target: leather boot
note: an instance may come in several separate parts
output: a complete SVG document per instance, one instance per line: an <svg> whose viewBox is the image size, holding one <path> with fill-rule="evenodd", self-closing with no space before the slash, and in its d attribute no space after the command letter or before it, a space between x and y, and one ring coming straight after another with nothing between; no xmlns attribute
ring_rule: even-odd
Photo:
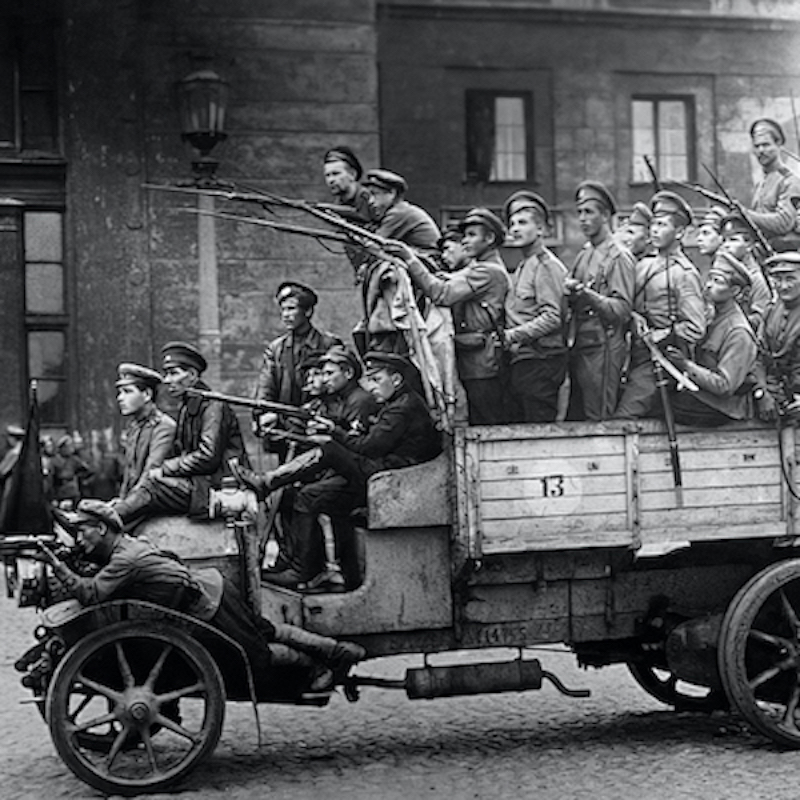
<svg viewBox="0 0 800 800"><path fill-rule="evenodd" d="M346 674L350 667L366 658L367 652L363 647L357 644L344 641L340 642L330 637L323 636L292 625L278 623L275 627L275 637L274 641L285 645L306 654L330 667L334 672Z"/></svg>
<svg viewBox="0 0 800 800"><path fill-rule="evenodd" d="M263 480L266 491L271 492L281 487L289 485L317 473L322 456L322 449L314 448L279 466L274 470L266 473Z"/></svg>
<svg viewBox="0 0 800 800"><path fill-rule="evenodd" d="M145 509L153 502L153 496L148 490L142 487L138 487L133 490L123 499L113 504L114 509L126 525L126 528L135 524L138 519L144 515Z"/></svg>

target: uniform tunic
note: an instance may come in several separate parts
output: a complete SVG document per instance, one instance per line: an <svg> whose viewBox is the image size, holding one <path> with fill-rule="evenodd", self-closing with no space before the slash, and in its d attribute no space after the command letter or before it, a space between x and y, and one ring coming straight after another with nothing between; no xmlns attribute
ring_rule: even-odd
<svg viewBox="0 0 800 800"><path fill-rule="evenodd" d="M603 420L612 416L616 408L620 388L621 376L627 353L625 334L630 318L634 292L635 259L631 253L618 245L610 235L595 247L588 241L577 255L571 277L600 294L599 298L577 295L571 296L572 316L570 324L570 361L571 391L568 420Z"/></svg>
<svg viewBox="0 0 800 800"><path fill-rule="evenodd" d="M505 336L509 349L511 394L513 402L512 420L522 422L538 422L555 421L558 392L566 373L566 348L565 329L567 308L564 287L567 269L552 252L543 247L522 261L510 274L511 289L505 303L506 321Z"/></svg>
<svg viewBox="0 0 800 800"><path fill-rule="evenodd" d="M693 361L687 362L684 371L700 388L699 392L674 392L672 401L676 421L691 424L703 424L704 416L696 404L701 403L720 414L711 416L717 422L746 419L751 411L749 395L742 387L754 367L758 355L755 334L744 313L736 302L732 301L726 308L719 309L709 325L705 337L697 344ZM688 418L683 418L684 407L689 414Z"/></svg>
<svg viewBox="0 0 800 800"><path fill-rule="evenodd" d="M659 343L660 348L669 343L691 349L706 333L706 321L700 276L698 270L680 250L667 256L658 254L643 260L637 265L633 309L643 316L652 330L670 329L671 333L667 340ZM658 392L649 351L644 343L634 338L631 350L631 362L627 382L614 417L627 418L643 417L653 413Z"/></svg>
<svg viewBox="0 0 800 800"><path fill-rule="evenodd" d="M441 232L432 218L424 209L405 200L399 200L388 208L383 217L378 221L376 232L380 236L401 241L413 248L420 250L436 251Z"/></svg>
<svg viewBox="0 0 800 800"><path fill-rule="evenodd" d="M800 198L800 179L786 166L782 164L764 174L756 186L748 217L763 233L766 238L771 242L789 234L795 229L795 209L791 202L792 198Z"/></svg>
<svg viewBox="0 0 800 800"><path fill-rule="evenodd" d="M124 497L138 485L151 469L161 465L171 450L177 425L171 417L153 406L149 413L141 419L132 419L125 429L124 439L123 468L123 478L120 490L120 497Z"/></svg>
<svg viewBox="0 0 800 800"><path fill-rule="evenodd" d="M800 304L788 308L779 297L769 306L764 316L764 320L759 332L760 357L757 372L762 380L758 382L765 386L779 404L783 404L795 394L800 394Z"/></svg>

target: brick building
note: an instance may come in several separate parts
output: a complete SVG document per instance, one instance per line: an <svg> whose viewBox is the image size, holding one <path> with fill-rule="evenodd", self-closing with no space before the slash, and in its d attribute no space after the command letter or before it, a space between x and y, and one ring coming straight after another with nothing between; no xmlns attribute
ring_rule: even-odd
<svg viewBox="0 0 800 800"><path fill-rule="evenodd" d="M117 424L113 387L116 363L129 359L155 364L160 346L174 337L202 343L212 357L212 381L219 389L248 394L264 341L280 331L272 297L279 281L294 275L320 288L319 322L346 336L359 311L347 260L308 240L227 221L199 223L194 196L150 191L143 184L173 184L190 178L191 151L181 140L175 86L187 73L212 67L231 84L225 142L216 148L220 178L294 197L325 200L320 158L331 144L349 143L368 167L380 163L408 177L411 197L442 221L476 203L498 206L513 189L531 185L560 209L555 241L569 259L580 239L569 213L574 186L586 176L607 181L624 207L649 194L641 156L653 155L663 178L707 182L701 164L714 168L741 199L749 196L753 171L747 129L753 117L770 114L786 125L790 148L797 149L792 102L800 88L795 61L800 30L800 9L790 0L310 0L30 0L0 2L0 359L6 389L0 393L0 425L24 419L27 381L37 378L45 421L50 428L87 431Z"/></svg>

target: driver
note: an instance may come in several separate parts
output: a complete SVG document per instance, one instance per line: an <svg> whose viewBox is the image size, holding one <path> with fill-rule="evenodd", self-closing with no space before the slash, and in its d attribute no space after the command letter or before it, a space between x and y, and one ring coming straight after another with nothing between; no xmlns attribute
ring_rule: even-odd
<svg viewBox="0 0 800 800"><path fill-rule="evenodd" d="M307 692L321 692L331 690L336 680L344 676L351 666L367 657L365 649L357 644L337 641L288 624L274 623L254 613L242 599L235 585L213 568L195 572L174 557L157 549L143 538L134 538L124 533L122 520L112 506L102 501L86 499L80 502L75 512L57 512L59 522L74 537L86 558L100 566L96 574L86 577L77 574L44 545L44 556L68 594L87 606L117 599L135 599L156 603L208 622L238 642L246 652L256 677L263 676L276 667L290 667L307 674Z"/></svg>

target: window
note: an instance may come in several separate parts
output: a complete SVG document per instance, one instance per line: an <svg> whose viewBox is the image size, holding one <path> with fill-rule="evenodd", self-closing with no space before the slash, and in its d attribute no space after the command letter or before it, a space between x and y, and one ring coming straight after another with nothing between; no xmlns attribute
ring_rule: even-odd
<svg viewBox="0 0 800 800"><path fill-rule="evenodd" d="M67 378L66 357L67 320L65 298L63 239L63 214L57 211L24 211L23 221L24 297L28 379L37 381L42 423L51 425L62 424L67 420L66 382Z"/></svg>
<svg viewBox="0 0 800 800"><path fill-rule="evenodd" d="M653 180L645 160L645 155L649 158L662 182L694 180L695 174L692 144L694 140L694 106L691 98L660 96L656 97L633 97L631 105L632 135L632 183L648 183Z"/></svg>
<svg viewBox="0 0 800 800"><path fill-rule="evenodd" d="M52 22L4 18L0 27L0 149L18 152L57 153L59 149L58 137L56 44L55 27Z"/></svg>
<svg viewBox="0 0 800 800"><path fill-rule="evenodd" d="M532 180L532 98L530 92L516 93L476 90L466 90L467 163L466 168L467 180L477 182L525 182Z"/></svg>

